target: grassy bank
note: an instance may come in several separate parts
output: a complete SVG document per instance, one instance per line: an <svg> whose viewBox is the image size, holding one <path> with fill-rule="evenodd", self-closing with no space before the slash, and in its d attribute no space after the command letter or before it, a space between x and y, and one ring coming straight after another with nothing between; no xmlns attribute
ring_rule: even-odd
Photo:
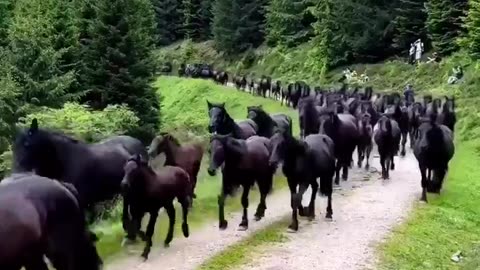
<svg viewBox="0 0 480 270"><path fill-rule="evenodd" d="M360 64L351 66L360 74L365 71L370 78L370 83L376 90L399 91L408 83L412 83L418 93L431 93L437 96L455 95L457 99L458 122L456 128L456 154L452 161L442 194L438 196L431 195L429 204L418 204L414 211L404 224L399 224L385 243L379 246L379 254L381 258L380 269L480 269L480 263L480 181L480 168L478 164L480 160L480 133L480 110L478 110L480 82L478 75L479 64L471 61L466 55L461 53L445 59L441 63L421 64L416 67L406 64L401 60L392 60L377 64L362 65ZM261 48L241 55L229 60L212 50L207 42L200 44L177 44L164 49L159 53L169 56L171 60L180 59L187 51L195 61L211 63L228 71L259 75L264 74L283 79L303 79L313 84L317 84L319 78L309 72L309 68L303 64L310 48L306 45L287 52ZM447 79L455 65L463 65L465 76L458 85L446 85ZM341 73L341 69L331 71L327 78L327 83L335 83ZM453 263L450 258L458 250L466 257L459 263ZM224 252L228 254L234 254L243 248L235 246ZM212 259L214 265L222 265L222 253L218 259Z"/></svg>
<svg viewBox="0 0 480 270"><path fill-rule="evenodd" d="M163 116L162 131L172 132L183 141L198 140L204 142L207 137L207 132L206 128L208 124L206 99L218 102L226 102L227 109L233 118L241 119L246 117L246 106L261 104L268 112L284 112L292 116L296 122L298 118L295 112L282 106L277 102L256 97L217 85L210 81L182 79L173 77L160 77L155 84L163 100L162 107ZM194 229L217 217L217 196L220 189L220 176L210 177L206 172L205 168L208 164L208 153L203 158L202 170L200 172L196 193L198 198L194 201L194 207L189 214L189 224ZM126 254L127 249L120 246L124 234L120 221L120 209L116 207L113 220L105 220L96 224L94 228L101 238L97 245L99 252L107 261ZM165 213L160 213L154 237L154 246L162 246L168 226L168 218ZM241 210L239 198L227 199L226 211L229 212ZM181 237L181 210L177 208L177 223L175 229L176 237ZM276 176L274 184L274 190L284 187L286 181L280 176ZM251 196L254 201L259 198L258 193L255 189ZM130 247L137 250L143 247L143 242L139 246ZM298 132L298 124L295 122L296 132Z"/></svg>

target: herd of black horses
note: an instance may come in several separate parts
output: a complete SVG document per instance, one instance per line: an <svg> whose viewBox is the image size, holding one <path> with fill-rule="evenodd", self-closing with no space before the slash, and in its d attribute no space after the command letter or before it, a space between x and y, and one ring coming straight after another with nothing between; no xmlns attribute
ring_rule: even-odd
<svg viewBox="0 0 480 270"><path fill-rule="evenodd" d="M241 203L243 207L243 214L239 229L248 230L249 189L256 183L261 195L254 217L257 221L265 217L266 199L272 188L274 174L280 165L287 180L291 195L292 221L288 229L298 231L298 215L313 219L315 215L315 200L318 193L328 198L325 218L333 218L332 199L333 185L348 179L348 171L353 165L354 149L358 152L358 166L368 168L373 144L377 145L383 179L390 179L389 171L395 169L394 156L405 156L408 136L421 173L422 200L427 201L426 191L439 193L450 161L454 153L453 132L456 120L453 98L435 99L426 94L420 103L413 95L385 94L373 94L372 88L350 90L346 87L329 91L317 89L311 92L306 84L292 83L285 92L291 94L300 89L298 99L287 96L285 104L294 106L298 111L301 134L299 139L292 134L292 118L285 114L269 114L260 105L246 107L247 120L235 121L228 113L224 103L207 102L210 137L208 174L214 176L219 169L222 174L222 187L218 199L219 229L228 227L224 212L225 198L242 186ZM180 203L182 212L182 231L185 237L189 237L188 214L196 197L195 188L204 153L203 145L195 143L181 144L172 134L160 133L147 148L138 139L128 136L115 136L94 144L88 144L70 137L60 132L41 128L35 118L28 127L18 133L13 145L13 173L0 182L0 269L5 270L47 270L46 256L56 270L91 270L100 269L102 262L95 245L96 235L89 230L86 214L92 211L94 205L120 194L123 198L122 224L128 239L135 240L137 236L146 242L142 255L147 260L151 247L155 224L160 208L164 208L169 218L169 228L164 244L172 242L175 219L174 199ZM266 93L284 92L280 83L272 83L266 79ZM162 152L165 156L165 165L153 170L150 162ZM240 88L259 89L263 94L263 77L260 84L237 84L239 76L232 81ZM308 207L302 206L302 196L309 187L313 189ZM150 217L146 230L142 232L141 221L147 212ZM215 74L214 78L228 76L225 72Z"/></svg>

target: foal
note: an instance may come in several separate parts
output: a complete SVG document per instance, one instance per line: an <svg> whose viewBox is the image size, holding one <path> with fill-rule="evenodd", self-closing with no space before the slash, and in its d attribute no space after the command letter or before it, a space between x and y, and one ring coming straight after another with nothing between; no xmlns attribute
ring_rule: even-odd
<svg viewBox="0 0 480 270"><path fill-rule="evenodd" d="M171 134L165 133L154 138L148 150L148 156L152 159L161 153L165 153L166 157L165 165L170 166L178 166L185 170L189 175L192 186L192 193L193 198L196 198L194 191L197 181L198 172L199 172L204 151L201 145L198 143L183 145L174 137Z"/></svg>
<svg viewBox="0 0 480 270"><path fill-rule="evenodd" d="M126 162L124 168L125 176L121 183L125 196L129 204L131 217L130 226L124 224L124 228L127 228L128 239L134 240L138 233L147 242L142 255L147 260L152 244L152 238L154 231L156 221L160 208L164 207L169 217L169 229L164 243L166 248L172 240L173 236L175 220L175 209L172 201L176 198L181 205L183 214L182 230L185 237L189 237L189 229L187 221L188 209L192 199L192 189L188 174L181 167L165 166L157 174L142 160L140 155L135 155ZM141 221L146 212L150 213L150 217L145 236L141 230Z"/></svg>

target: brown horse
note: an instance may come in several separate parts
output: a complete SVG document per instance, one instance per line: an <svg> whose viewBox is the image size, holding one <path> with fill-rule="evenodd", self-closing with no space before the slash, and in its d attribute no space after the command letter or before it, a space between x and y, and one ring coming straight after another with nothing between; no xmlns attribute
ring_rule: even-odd
<svg viewBox="0 0 480 270"><path fill-rule="evenodd" d="M202 159L204 151L202 146L198 143L183 145L174 137L170 134L164 133L153 139L148 149L148 156L152 159L159 155L161 153L165 153L166 157L165 165L170 166L178 166L185 170L189 175L192 186L192 190L193 198L197 198L194 192L196 186L198 173L200 169Z"/></svg>
<svg viewBox="0 0 480 270"><path fill-rule="evenodd" d="M172 240L173 236L175 221L175 210L173 202L176 197L182 207L183 217L182 230L185 237L189 237L189 230L187 221L188 209L192 199L192 192L191 184L188 173L179 167L169 166L165 166L157 173L147 165L149 164L142 160L140 155L137 154L130 158L124 166L125 175L121 184L125 197L128 201L130 216L131 220L123 226L127 229L127 237L131 240L135 240L137 233L147 242L142 255L146 261L148 257L152 244L152 239L159 210L164 207L169 217L169 229L164 243L166 248ZM141 222L143 217L147 212L151 215L147 227L146 233L141 232Z"/></svg>
<svg viewBox="0 0 480 270"><path fill-rule="evenodd" d="M243 208L243 216L239 226L240 231L248 229L248 219L247 212L249 203L248 198L250 189L256 182L259 188L261 196L255 215L257 221L264 217L266 206L266 198L272 187L273 175L276 167L269 164L270 146L270 140L264 137L254 136L246 140L236 139L228 135L215 135L211 138L210 147L210 151L211 155L208 173L212 176L216 174L217 169L223 165L222 172L222 191L218 198L219 210L219 229L226 229L228 223L225 219L224 212L224 204L226 195L232 195L235 189L242 185L243 189L241 200Z"/></svg>
<svg viewBox="0 0 480 270"><path fill-rule="evenodd" d="M19 270L22 266L29 270L49 270L43 259L44 254L52 263L54 268L58 270L83 270L87 269L94 270L100 269L102 263L94 244L96 236L88 231L84 214L78 200L78 193L73 185L56 181L36 175L26 173L6 178L0 185L0 270Z"/></svg>

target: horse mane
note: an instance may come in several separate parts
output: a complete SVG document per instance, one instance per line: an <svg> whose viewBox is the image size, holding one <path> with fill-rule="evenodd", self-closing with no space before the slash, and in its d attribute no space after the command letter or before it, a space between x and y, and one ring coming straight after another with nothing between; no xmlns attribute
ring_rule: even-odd
<svg viewBox="0 0 480 270"><path fill-rule="evenodd" d="M161 133L161 136L167 140L171 141L173 143L177 146L181 146L181 145L180 141L171 134L169 133Z"/></svg>
<svg viewBox="0 0 480 270"><path fill-rule="evenodd" d="M60 140L63 141L71 143L76 144L80 143L80 141L63 133L63 132L58 131L49 129L41 129L39 128L37 132L39 132L39 134L50 136Z"/></svg>

